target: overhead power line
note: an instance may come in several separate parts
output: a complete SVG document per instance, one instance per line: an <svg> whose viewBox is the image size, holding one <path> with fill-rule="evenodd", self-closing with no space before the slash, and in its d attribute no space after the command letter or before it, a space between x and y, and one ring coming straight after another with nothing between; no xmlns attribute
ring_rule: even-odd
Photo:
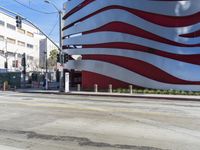
<svg viewBox="0 0 200 150"><path fill-rule="evenodd" d="M54 14L58 12L47 12L38 10L24 4L16 0L12 0L19 4L23 6L24 7L36 12L44 14Z"/></svg>
<svg viewBox="0 0 200 150"><path fill-rule="evenodd" d="M56 22L49 33L48 36L50 36L54 30L58 23L58 21L56 21Z"/></svg>

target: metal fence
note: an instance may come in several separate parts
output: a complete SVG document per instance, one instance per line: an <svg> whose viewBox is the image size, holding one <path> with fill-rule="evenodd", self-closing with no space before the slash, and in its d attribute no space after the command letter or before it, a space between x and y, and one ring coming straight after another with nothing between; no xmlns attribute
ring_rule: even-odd
<svg viewBox="0 0 200 150"><path fill-rule="evenodd" d="M3 84L3 83L7 81L8 83L9 87L13 88L14 87L18 88L21 87L21 72L0 72L0 88L2 88Z"/></svg>

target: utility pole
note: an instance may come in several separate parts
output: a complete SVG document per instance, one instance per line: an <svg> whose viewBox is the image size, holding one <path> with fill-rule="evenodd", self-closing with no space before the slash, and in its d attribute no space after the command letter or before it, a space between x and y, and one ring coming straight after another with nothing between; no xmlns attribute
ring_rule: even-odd
<svg viewBox="0 0 200 150"><path fill-rule="evenodd" d="M19 50L16 50L15 53L15 71L17 71L18 63L18 56L17 51Z"/></svg>
<svg viewBox="0 0 200 150"><path fill-rule="evenodd" d="M45 79L45 89L48 90L48 58L47 49L48 45L47 47L48 41L46 37L46 42L45 55L45 62L46 66Z"/></svg>
<svg viewBox="0 0 200 150"><path fill-rule="evenodd" d="M61 67L62 67L60 74L60 87L59 85L60 89L59 88L60 92L63 92L64 91L63 86L63 81L64 83L63 78L63 72L64 74L63 69L63 62L64 64L63 60L62 45L62 11L59 11L59 46L61 50L60 53L60 54Z"/></svg>
<svg viewBox="0 0 200 150"><path fill-rule="evenodd" d="M23 72L22 70L23 75L23 79L24 89L26 86L26 56L25 52L22 56L22 60L21 61L22 63L21 64L23 68Z"/></svg>
<svg viewBox="0 0 200 150"><path fill-rule="evenodd" d="M59 40L60 54L59 52L60 56L60 63L62 70L61 68L60 75L60 79L59 88L60 92L63 92L64 91L63 84L63 60L62 45L62 11L59 9L58 8L52 1L48 0L44 0L44 2L52 5L57 11L59 15Z"/></svg>

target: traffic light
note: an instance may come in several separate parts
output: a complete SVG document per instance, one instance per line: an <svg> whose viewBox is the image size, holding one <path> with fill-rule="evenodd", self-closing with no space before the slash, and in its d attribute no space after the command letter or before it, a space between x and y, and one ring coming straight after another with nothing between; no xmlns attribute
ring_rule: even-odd
<svg viewBox="0 0 200 150"><path fill-rule="evenodd" d="M22 28L22 18L20 16L16 16L16 27L18 28Z"/></svg>
<svg viewBox="0 0 200 150"><path fill-rule="evenodd" d="M64 54L64 63L68 62L69 58L69 55L68 54Z"/></svg>
<svg viewBox="0 0 200 150"><path fill-rule="evenodd" d="M25 67L26 65L26 54L25 53L22 55L21 66Z"/></svg>
<svg viewBox="0 0 200 150"><path fill-rule="evenodd" d="M57 63L58 63L62 62L60 60L60 53L58 53L57 56Z"/></svg>

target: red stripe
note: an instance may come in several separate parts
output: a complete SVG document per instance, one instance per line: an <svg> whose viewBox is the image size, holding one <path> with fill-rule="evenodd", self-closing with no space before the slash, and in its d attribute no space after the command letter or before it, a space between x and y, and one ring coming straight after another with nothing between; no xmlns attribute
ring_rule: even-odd
<svg viewBox="0 0 200 150"><path fill-rule="evenodd" d="M126 43L122 43L118 42L120 43L106 43L91 45L83 45L83 48L113 48L126 49L138 51L144 52L160 56L173 59L176 60L193 64L200 65L200 54L190 55L184 55L174 54L166 52L160 50L147 47L135 44Z"/></svg>
<svg viewBox="0 0 200 150"><path fill-rule="evenodd" d="M150 39L156 41L171 45L185 47L199 47L200 45L200 44L184 44L169 40L152 33L144 30L132 25L126 24L128 23L116 22L111 22L96 29L85 32L82 34L87 34L97 32L108 31L124 33L133 35L138 36L144 38Z"/></svg>
<svg viewBox="0 0 200 150"><path fill-rule="evenodd" d="M122 67L139 74L150 79L158 81L165 83L176 84L188 84L199 85L200 83L200 82L190 81L183 80L173 76L158 68L154 66L143 61L131 58L122 57L118 56L102 55L84 55L83 58L85 60L95 60L107 62Z"/></svg>
<svg viewBox="0 0 200 150"><path fill-rule="evenodd" d="M108 89L110 83L111 85L112 83L113 88L126 88L128 89L130 84L127 83L116 79L114 79L110 77L99 74L86 71L83 71L82 74L82 87L83 89L87 89L89 90L94 89L94 84L97 84L99 89ZM135 89L136 88L141 88L141 87L133 85Z"/></svg>
<svg viewBox="0 0 200 150"><path fill-rule="evenodd" d="M64 19L65 19L76 12L80 10L92 2L96 0L85 0L84 2L77 6L66 14L63 18Z"/></svg>
<svg viewBox="0 0 200 150"><path fill-rule="evenodd" d="M72 26L76 23L82 21L83 21L95 15L105 11L108 10L115 9L119 9L127 11L148 21L158 25L169 27L182 27L192 25L200 22L200 12L191 15L185 16L170 16L158 14L153 13L135 9L125 7L116 5L112 5L101 9L84 17L83 18L76 21L72 23L67 26L66 26L62 29L64 30ZM67 19L66 17L63 18Z"/></svg>
<svg viewBox="0 0 200 150"><path fill-rule="evenodd" d="M186 34L179 35L182 37L192 38L199 37L200 35L200 30L190 33Z"/></svg>

